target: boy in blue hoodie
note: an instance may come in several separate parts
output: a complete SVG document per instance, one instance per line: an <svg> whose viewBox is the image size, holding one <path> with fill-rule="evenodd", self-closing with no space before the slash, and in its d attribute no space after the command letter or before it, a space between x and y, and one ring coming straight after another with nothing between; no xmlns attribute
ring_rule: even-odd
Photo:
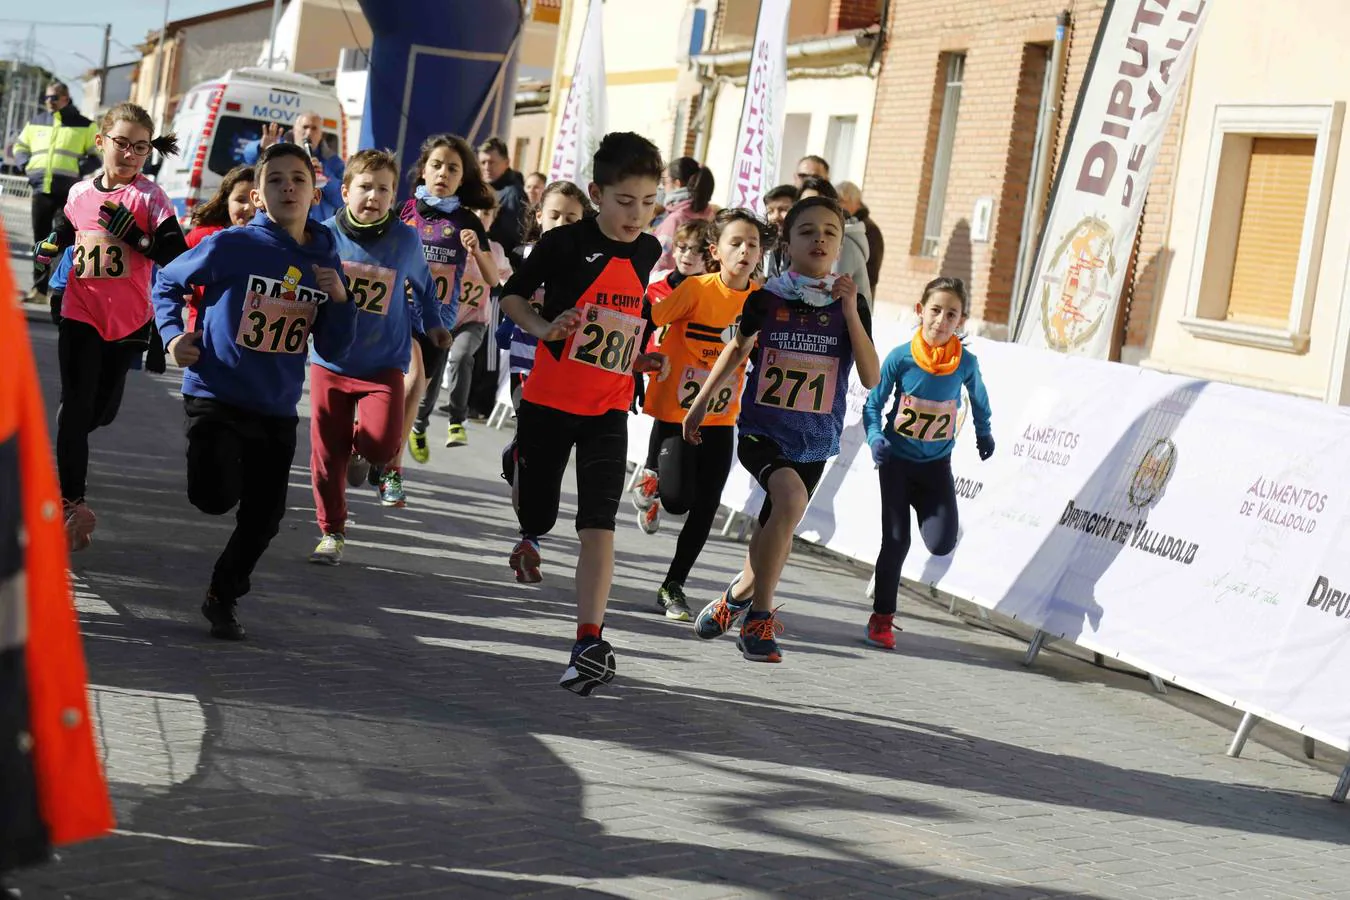
<svg viewBox="0 0 1350 900"><path fill-rule="evenodd" d="M302 147L284 143L268 147L259 160L253 200L262 210L249 226L225 230L185 253L160 271L153 291L156 320L171 359L185 370L182 388L187 418L188 499L206 514L222 515L237 505L236 528L215 565L202 611L214 637L239 641L246 636L236 614L237 599L249 592L251 572L276 534L285 511L289 473L296 447L297 407L305 379L305 352L310 336L324 357L340 358L349 350L356 333L357 308L349 299L332 233L307 217L317 198L312 162ZM184 332L184 296L203 287L197 331Z"/></svg>
<svg viewBox="0 0 1350 900"><path fill-rule="evenodd" d="M398 180L398 162L392 154L372 149L359 152L348 161L341 191L345 206L324 223L334 235L357 314L356 340L343 356L327 356L317 345L311 353L311 474L321 540L310 557L311 562L338 565L344 548L347 510L345 485L359 486L366 480L372 465L382 467L395 461L404 436L404 376L410 362L413 329L420 331L439 349L448 348L454 338L442 324L435 281L424 255L418 232L390 212ZM412 304L405 302L405 286L411 287Z"/></svg>

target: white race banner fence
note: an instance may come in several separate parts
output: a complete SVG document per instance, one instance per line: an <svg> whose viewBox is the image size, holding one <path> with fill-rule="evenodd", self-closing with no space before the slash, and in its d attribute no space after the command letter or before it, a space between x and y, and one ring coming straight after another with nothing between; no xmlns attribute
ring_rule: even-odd
<svg viewBox="0 0 1350 900"><path fill-rule="evenodd" d="M916 529L903 575L1341 749L1350 750L1350 710L1339 689L1350 680L1350 412L1314 401L973 338L968 348L978 356L991 402L997 453L981 463L970 421L964 422L953 457L961 520L960 540L952 555L928 556ZM841 455L828 467L798 532L802 537L865 563L874 563L880 540L880 491L861 426L862 389L854 376ZM723 504L738 512L757 514L761 495L738 465L723 495ZM906 323L877 322L874 335L882 356L913 335ZM647 424L634 427L633 460L645 457Z"/></svg>
<svg viewBox="0 0 1350 900"><path fill-rule="evenodd" d="M1017 340L1030 346L1105 359L1109 356L1119 299L1127 277L1141 211L1165 132L1212 0L1111 0L1106 6L1075 110L1067 148L1057 171L1033 276L1029 281Z"/></svg>
<svg viewBox="0 0 1350 900"><path fill-rule="evenodd" d="M591 0L570 85L558 128L548 181L571 181L586 191L591 178L592 157L606 130L607 111L605 69L603 47L603 0Z"/></svg>
<svg viewBox="0 0 1350 900"><path fill-rule="evenodd" d="M763 195L777 184L783 139L787 88L786 52L788 22L791 0L761 0L740 122L727 206L748 208L763 215Z"/></svg>

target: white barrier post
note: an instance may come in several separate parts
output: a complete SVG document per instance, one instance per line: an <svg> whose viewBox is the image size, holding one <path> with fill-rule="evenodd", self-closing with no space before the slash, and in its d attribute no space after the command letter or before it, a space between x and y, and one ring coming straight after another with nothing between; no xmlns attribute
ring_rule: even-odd
<svg viewBox="0 0 1350 900"><path fill-rule="evenodd" d="M1047 639L1048 635L1043 631L1038 629L1035 633L1029 645L1022 664L1026 667L1032 666Z"/></svg>
<svg viewBox="0 0 1350 900"><path fill-rule="evenodd" d="M1333 802L1341 803L1345 802L1348 793L1350 793L1350 764L1346 764L1348 765L1343 769L1331 798Z"/></svg>
<svg viewBox="0 0 1350 900"><path fill-rule="evenodd" d="M1316 744L1315 739L1309 736L1305 736L1303 742L1303 748L1306 758L1310 759L1315 759L1315 748Z"/></svg>
<svg viewBox="0 0 1350 900"><path fill-rule="evenodd" d="M1246 712L1243 717L1234 735L1227 752L1228 757L1238 758L1251 732L1260 719L1251 712Z"/></svg>
<svg viewBox="0 0 1350 900"><path fill-rule="evenodd" d="M1151 673L1148 673L1148 678L1154 691L1159 694L1167 694L1167 689L1165 684L1161 678Z"/></svg>

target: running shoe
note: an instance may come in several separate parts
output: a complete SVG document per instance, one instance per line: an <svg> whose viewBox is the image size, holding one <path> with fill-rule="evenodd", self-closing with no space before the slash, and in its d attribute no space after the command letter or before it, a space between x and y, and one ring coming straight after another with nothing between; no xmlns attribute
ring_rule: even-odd
<svg viewBox="0 0 1350 900"><path fill-rule="evenodd" d="M368 480L372 465L369 461L354 452L349 461L346 474L347 484L352 487L359 487Z"/></svg>
<svg viewBox="0 0 1350 900"><path fill-rule="evenodd" d="M63 501L64 524L69 548L72 552L86 549L92 542L92 534L96 526L96 517L83 500L76 502Z"/></svg>
<svg viewBox="0 0 1350 900"><path fill-rule="evenodd" d="M662 585L658 592L658 606L667 618L678 621L689 621L691 617L691 611L688 606L683 587L680 583L670 581Z"/></svg>
<svg viewBox="0 0 1350 900"><path fill-rule="evenodd" d="M368 473L366 480L368 485L376 489L378 492L383 475L383 468L372 464Z"/></svg>
<svg viewBox="0 0 1350 900"><path fill-rule="evenodd" d="M783 625L776 617L776 610L764 613L750 612L746 617L737 640L737 645L745 659L758 662L778 663L782 661L782 654L775 637L783 631Z"/></svg>
<svg viewBox="0 0 1350 900"><path fill-rule="evenodd" d="M400 472L396 470L387 470L382 474L378 490L380 494L382 506L402 508L406 505L406 497Z"/></svg>
<svg viewBox="0 0 1350 900"><path fill-rule="evenodd" d="M574 645L568 667L559 682L560 686L581 696L587 696L598 686L609 683L613 680L616 670L615 658L611 645L600 637L587 637L577 641Z"/></svg>
<svg viewBox="0 0 1350 900"><path fill-rule="evenodd" d="M467 431L463 424L457 423L451 423L448 428L446 443L446 447L466 446L468 442L468 436Z"/></svg>
<svg viewBox="0 0 1350 900"><path fill-rule="evenodd" d="M637 521L640 528L646 535L654 535L659 532L660 524L660 502L653 504L644 510L637 511Z"/></svg>
<svg viewBox="0 0 1350 900"><path fill-rule="evenodd" d="M325 534L309 558L311 563L326 564L334 567L340 563L345 545L345 537L341 534Z"/></svg>
<svg viewBox="0 0 1350 900"><path fill-rule="evenodd" d="M749 596L739 601L734 600L731 593L736 583L735 578L732 583L721 596L703 608L695 619L696 632L701 639L712 639L720 636L732 627L736 619L749 609L753 600L753 596Z"/></svg>
<svg viewBox="0 0 1350 900"><path fill-rule="evenodd" d="M632 491L632 501L637 511L645 511L657 502L659 491L659 479L657 473L649 469L644 469L641 477Z"/></svg>
<svg viewBox="0 0 1350 900"><path fill-rule="evenodd" d="M413 460L421 464L426 464L430 457L430 451L426 433L413 430L409 432L408 447L409 453Z"/></svg>
<svg viewBox="0 0 1350 900"><path fill-rule="evenodd" d="M516 466L517 462L516 443L514 439L503 449L501 456L502 472L502 477L508 484L513 486Z"/></svg>
<svg viewBox="0 0 1350 900"><path fill-rule="evenodd" d="M245 639L246 633L237 616L237 600L221 601L209 590L201 609L203 614L211 624L210 634L217 639L238 641Z"/></svg>
<svg viewBox="0 0 1350 900"><path fill-rule="evenodd" d="M536 539L524 538L513 548L510 558L510 565L515 573L517 582L529 584L542 582L541 565L541 556L539 544Z"/></svg>
<svg viewBox="0 0 1350 900"><path fill-rule="evenodd" d="M874 613L870 616L867 626L865 641L869 645L883 649L890 650L895 648L894 623L894 614L885 615Z"/></svg>

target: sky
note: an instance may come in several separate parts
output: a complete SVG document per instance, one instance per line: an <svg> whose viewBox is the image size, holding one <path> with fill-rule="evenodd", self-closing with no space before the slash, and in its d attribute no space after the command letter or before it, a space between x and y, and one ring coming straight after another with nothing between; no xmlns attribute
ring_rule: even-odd
<svg viewBox="0 0 1350 900"><path fill-rule="evenodd" d="M85 71L98 65L102 51L103 23L112 23L112 41L109 54L110 65L131 61L140 57L132 48L145 40L148 32L159 30L163 21L165 0L62 0L52 17L36 26L37 63L72 81ZM27 23L16 24L11 20L40 18L43 4L6 4L0 14L0 59L8 61L20 53L30 31ZM246 4L247 0L168 0L170 21ZM56 27L59 23L96 23L95 27Z"/></svg>

